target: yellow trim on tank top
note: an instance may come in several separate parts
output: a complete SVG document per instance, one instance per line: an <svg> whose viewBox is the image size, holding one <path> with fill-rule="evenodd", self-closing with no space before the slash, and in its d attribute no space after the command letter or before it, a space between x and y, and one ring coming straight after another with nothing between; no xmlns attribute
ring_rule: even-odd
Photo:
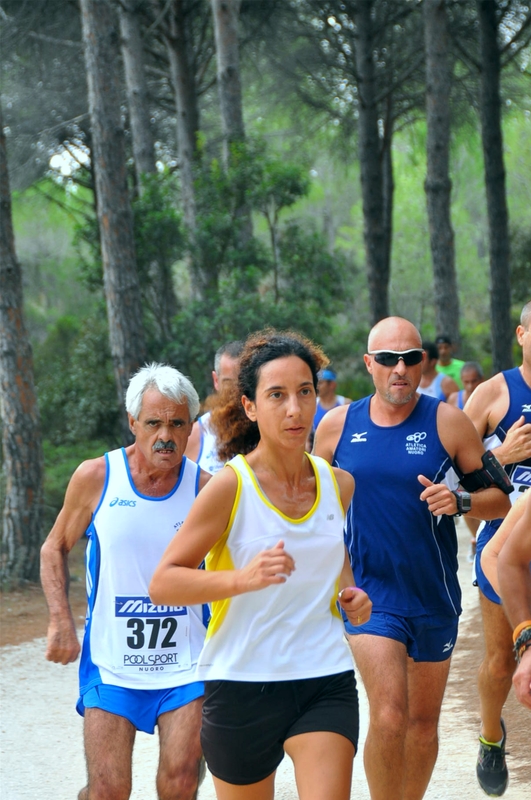
<svg viewBox="0 0 531 800"><path fill-rule="evenodd" d="M294 524L300 524L308 520L315 512L319 504L321 496L321 489L319 473L311 455L307 453L305 453L309 460L313 470L316 482L316 498L310 510L301 518L292 518L285 514L272 504L261 488L252 469L242 454L235 457L243 462L250 476L258 495L266 505L284 519Z"/></svg>
<svg viewBox="0 0 531 800"><path fill-rule="evenodd" d="M235 498L227 526L222 535L209 552L205 559L205 568L211 571L234 570L234 565L229 548L227 546L227 540L232 527L239 503L241 494L242 482L241 476L237 470L233 470L237 478L237 489ZM212 615L207 629L206 640L212 637L221 626L228 612L232 597L221 600L213 601L211 605Z"/></svg>
<svg viewBox="0 0 531 800"><path fill-rule="evenodd" d="M334 593L331 599L330 605L330 609L333 616L337 617L342 620L342 616L339 610L338 605L338 597L339 589L340 577L338 577L335 584Z"/></svg>

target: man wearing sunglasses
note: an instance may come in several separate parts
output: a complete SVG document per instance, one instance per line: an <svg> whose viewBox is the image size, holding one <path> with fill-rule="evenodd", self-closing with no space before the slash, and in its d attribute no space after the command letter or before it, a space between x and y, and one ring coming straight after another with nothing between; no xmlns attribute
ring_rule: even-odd
<svg viewBox="0 0 531 800"><path fill-rule="evenodd" d="M357 585L369 593L373 602L372 624L346 628L358 668L367 691L370 707L370 724L365 748L364 761L372 800L416 800L424 796L436 760L438 721L461 610L457 566L457 541L453 516L468 512L479 518L503 516L510 505L497 474L485 490L473 494L459 491L454 466L467 486L483 471L484 448L474 427L462 411L437 399L417 393L425 357L419 332L409 321L395 316L380 321L370 332L364 361L374 383L375 393L348 406L329 411L316 433L315 453L352 473L357 485L347 517L346 540Z"/></svg>

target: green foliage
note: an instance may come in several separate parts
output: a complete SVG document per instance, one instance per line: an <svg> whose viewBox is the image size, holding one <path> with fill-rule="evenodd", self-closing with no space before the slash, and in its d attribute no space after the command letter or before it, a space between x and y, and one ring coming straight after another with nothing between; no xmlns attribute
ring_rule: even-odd
<svg viewBox="0 0 531 800"><path fill-rule="evenodd" d="M108 441L118 440L118 406L108 342L108 333L104 311L102 308L82 322L72 317L63 317L52 326L45 341L35 349L35 377L40 409L43 437L56 445L97 438L104 438Z"/></svg>
<svg viewBox="0 0 531 800"><path fill-rule="evenodd" d="M183 257L185 249L185 237L181 213L177 210L178 202L178 186L174 175L167 171L151 175L144 175L142 180L143 192L133 202L135 246L139 275L141 283L154 281L150 266L156 261L169 271L174 262Z"/></svg>
<svg viewBox="0 0 531 800"><path fill-rule="evenodd" d="M330 253L324 236L316 231L311 223L291 220L281 227L280 214L309 192L310 185L304 167L275 158L268 154L261 142L233 148L229 168L224 170L216 159L203 166L196 181L198 225L195 233L192 259L197 281L202 290L200 299L193 299L179 310L174 320L174 341L164 349L164 356L190 376L202 396L210 391L213 354L220 345L232 339L244 338L253 330L269 325L281 328L294 328L321 342L331 331L330 317L344 306L347 258L338 252ZM242 206L266 216L271 234L267 243L256 237L245 238L242 234L245 220L237 216Z"/></svg>
<svg viewBox="0 0 531 800"><path fill-rule="evenodd" d="M522 306L530 300L531 296L531 228L524 229L520 228L513 228L511 239L511 291L512 303L517 305Z"/></svg>
<svg viewBox="0 0 531 800"><path fill-rule="evenodd" d="M47 533L51 528L62 506L67 485L73 473L82 461L100 456L109 449L109 442L104 440L88 440L78 439L74 442L56 444L44 438L43 449L45 472L43 498L44 516L43 529Z"/></svg>

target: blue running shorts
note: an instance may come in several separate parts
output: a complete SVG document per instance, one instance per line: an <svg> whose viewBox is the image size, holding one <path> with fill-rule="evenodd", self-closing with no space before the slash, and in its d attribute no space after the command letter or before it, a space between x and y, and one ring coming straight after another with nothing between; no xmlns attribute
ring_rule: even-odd
<svg viewBox="0 0 531 800"><path fill-rule="evenodd" d="M491 522L486 522L479 530L477 535L476 554L474 565L475 571L475 585L477 585L484 596L492 602L501 606L501 599L492 586L485 575L481 566L481 554L484 548L496 532L502 520L496 520L496 525Z"/></svg>
<svg viewBox="0 0 531 800"><path fill-rule="evenodd" d="M417 662L439 662L447 660L452 654L456 642L458 629L458 616L443 616L425 615L413 617L403 617L383 612L372 612L369 621L362 625L354 626L344 617L346 632L350 635L369 634L391 639L401 642L406 646L407 654Z"/></svg>
<svg viewBox="0 0 531 800"><path fill-rule="evenodd" d="M175 710L204 695L204 682L193 682L179 687L159 690L142 690L125 688L107 684L100 684L90 689L78 699L76 710L83 717L85 708L98 708L113 714L125 717L139 730L153 735L158 717L164 713Z"/></svg>

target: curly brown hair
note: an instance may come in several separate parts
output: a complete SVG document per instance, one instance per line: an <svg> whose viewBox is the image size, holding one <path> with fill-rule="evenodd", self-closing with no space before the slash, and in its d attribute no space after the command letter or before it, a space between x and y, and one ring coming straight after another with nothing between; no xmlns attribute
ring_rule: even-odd
<svg viewBox="0 0 531 800"><path fill-rule="evenodd" d="M218 455L223 462L240 453L247 454L255 448L260 440L260 433L257 423L250 420L245 413L241 400L242 395L254 402L262 365L271 361L290 356L297 356L307 364L311 370L314 387L317 390L318 372L328 364L329 360L320 347L307 338L294 331L278 331L272 328L266 329L250 334L245 343L240 359L240 367L238 383L227 392L221 393L211 414L210 423L218 441Z"/></svg>

